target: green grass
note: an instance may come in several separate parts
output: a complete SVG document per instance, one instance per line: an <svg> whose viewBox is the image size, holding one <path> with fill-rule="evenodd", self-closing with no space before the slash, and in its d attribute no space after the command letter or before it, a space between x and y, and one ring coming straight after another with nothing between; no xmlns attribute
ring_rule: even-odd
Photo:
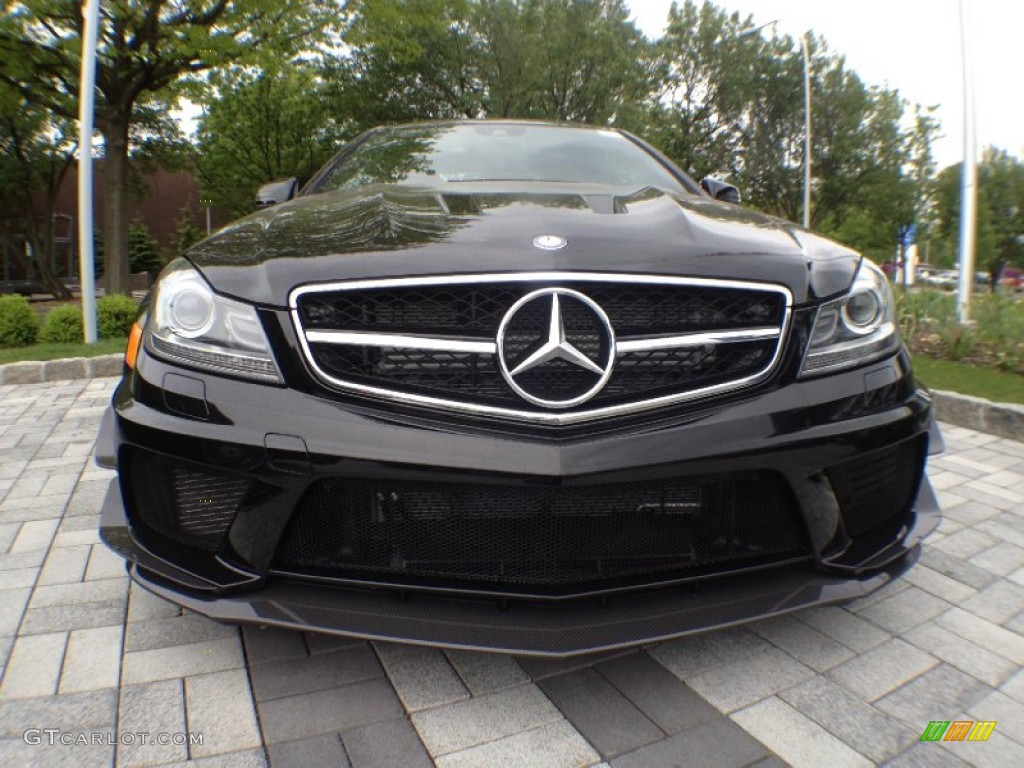
<svg viewBox="0 0 1024 768"><path fill-rule="evenodd" d="M38 344L24 347L0 349L0 364L24 361L44 361L75 357L90 357L107 354L123 352L127 342L126 338L102 339L95 344L74 344L60 343Z"/></svg>
<svg viewBox="0 0 1024 768"><path fill-rule="evenodd" d="M931 389L945 390L988 399L997 402L1006 402L1024 404L1024 376L974 366L960 362L940 360L916 355L913 360L915 376Z"/></svg>

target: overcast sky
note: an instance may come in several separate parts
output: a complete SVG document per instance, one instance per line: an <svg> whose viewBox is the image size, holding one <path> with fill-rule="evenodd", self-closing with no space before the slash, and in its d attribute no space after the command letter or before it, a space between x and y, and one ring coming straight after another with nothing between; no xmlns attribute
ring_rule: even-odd
<svg viewBox="0 0 1024 768"><path fill-rule="evenodd" d="M844 56L848 64L869 84L886 84L911 102L937 106L942 135L933 148L940 168L960 160L963 152L963 111L959 11L958 0L715 0L715 5L745 17L751 14L756 25L779 19L778 32L795 36L809 29L825 37L831 50ZM978 149L991 144L1024 158L1024 3L1019 0L966 0L974 72ZM662 33L672 0L627 0L641 29L651 38Z"/></svg>

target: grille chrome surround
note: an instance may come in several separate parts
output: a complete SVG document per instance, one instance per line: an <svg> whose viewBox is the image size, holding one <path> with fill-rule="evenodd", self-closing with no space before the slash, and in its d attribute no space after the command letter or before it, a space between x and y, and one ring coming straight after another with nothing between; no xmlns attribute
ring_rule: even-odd
<svg viewBox="0 0 1024 768"><path fill-rule="evenodd" d="M335 389L411 405L422 406L459 413L550 425L566 425L631 414L699 399L753 386L766 380L777 367L791 323L793 299L790 291L784 285L704 278L649 275L550 271L518 273L440 275L421 277L370 279L304 285L294 288L289 295L289 311L306 363L320 381ZM382 289L485 285L497 283L519 283L561 285L595 284L633 286L664 286L723 289L774 294L783 300L782 319L779 325L624 338L618 339L615 350L617 356L633 352L654 352L703 345L715 345L749 341L776 341L766 364L753 373L718 384L694 387L670 394L644 398L642 394L634 401L565 412L546 412L452 399L348 380L331 374L318 364L310 343L342 344L369 347L403 347L407 349L493 355L497 353L497 343L488 339L457 338L440 334L377 333L357 330L304 328L299 303L304 296L321 293Z"/></svg>

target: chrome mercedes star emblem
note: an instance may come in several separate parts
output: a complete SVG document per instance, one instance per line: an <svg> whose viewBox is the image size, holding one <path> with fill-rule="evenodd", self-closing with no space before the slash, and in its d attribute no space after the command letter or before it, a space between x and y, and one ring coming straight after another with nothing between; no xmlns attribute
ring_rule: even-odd
<svg viewBox="0 0 1024 768"><path fill-rule="evenodd" d="M562 249L568 244L566 239L558 235L546 234L534 237L532 242L534 246L540 249L552 251Z"/></svg>
<svg viewBox="0 0 1024 768"><path fill-rule="evenodd" d="M606 314L593 300L573 289L549 288L535 291L519 299L508 311L500 323L497 339L498 359L502 375L513 390L529 402L551 408L567 408L589 400L603 388L612 372L615 354L614 332ZM536 323L536 312L520 313L534 302L548 302L546 323ZM562 304L570 304L576 326L571 334L567 334L565 320L566 307ZM514 349L525 345L525 350Z"/></svg>

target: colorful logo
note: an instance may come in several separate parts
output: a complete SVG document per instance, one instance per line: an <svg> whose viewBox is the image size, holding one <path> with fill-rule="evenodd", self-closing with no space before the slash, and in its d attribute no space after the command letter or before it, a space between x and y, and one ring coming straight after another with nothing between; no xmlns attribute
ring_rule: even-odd
<svg viewBox="0 0 1024 768"><path fill-rule="evenodd" d="M987 741L997 725L997 721L931 721L922 734L920 740L933 742L938 741Z"/></svg>

